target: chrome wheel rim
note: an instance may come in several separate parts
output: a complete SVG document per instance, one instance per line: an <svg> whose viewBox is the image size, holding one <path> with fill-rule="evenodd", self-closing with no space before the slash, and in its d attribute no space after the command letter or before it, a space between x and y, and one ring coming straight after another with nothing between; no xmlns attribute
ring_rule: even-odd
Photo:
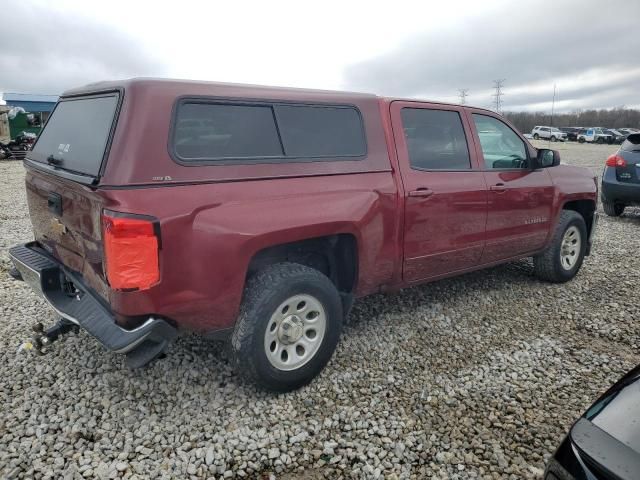
<svg viewBox="0 0 640 480"><path fill-rule="evenodd" d="M566 270L571 270L577 262L581 251L581 237L580 232L577 227L571 225L565 232L562 240L560 252L561 265Z"/></svg>
<svg viewBox="0 0 640 480"><path fill-rule="evenodd" d="M279 370L288 371L298 369L310 361L316 354L323 340L326 329L326 313L320 301L311 295L305 294L300 294L291 297L281 303L272 315L265 331L264 342L265 353L272 366Z"/></svg>

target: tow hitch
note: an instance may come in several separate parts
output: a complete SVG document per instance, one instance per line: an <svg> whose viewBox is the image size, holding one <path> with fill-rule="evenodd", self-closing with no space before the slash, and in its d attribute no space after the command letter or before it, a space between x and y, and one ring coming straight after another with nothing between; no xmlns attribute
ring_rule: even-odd
<svg viewBox="0 0 640 480"><path fill-rule="evenodd" d="M31 339L21 344L17 351L28 350L34 350L37 354L42 355L46 354L49 350L50 345L64 335L71 332L78 332L79 328L77 325L63 318L61 318L52 326L45 330L43 325L40 323L34 324L32 328L35 333Z"/></svg>

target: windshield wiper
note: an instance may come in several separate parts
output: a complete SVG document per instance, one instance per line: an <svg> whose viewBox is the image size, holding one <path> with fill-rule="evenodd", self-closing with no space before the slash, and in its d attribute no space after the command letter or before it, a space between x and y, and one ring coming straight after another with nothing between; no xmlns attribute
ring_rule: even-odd
<svg viewBox="0 0 640 480"><path fill-rule="evenodd" d="M63 161L63 159L57 158L52 154L46 158L48 164L53 166L55 166L53 167L62 165Z"/></svg>

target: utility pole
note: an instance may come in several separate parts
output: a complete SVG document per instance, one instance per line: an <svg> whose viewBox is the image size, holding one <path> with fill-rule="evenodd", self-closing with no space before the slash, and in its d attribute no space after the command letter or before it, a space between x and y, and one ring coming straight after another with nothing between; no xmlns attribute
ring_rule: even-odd
<svg viewBox="0 0 640 480"><path fill-rule="evenodd" d="M502 113L502 97L505 93L501 90L504 86L505 79L500 79L498 80L494 80L494 84L495 92L493 95L494 99L495 111L500 114Z"/></svg>
<svg viewBox="0 0 640 480"><path fill-rule="evenodd" d="M556 94L556 84L554 84L553 96L552 103L551 115L550 126L553 126L554 110Z"/></svg>
<svg viewBox="0 0 640 480"><path fill-rule="evenodd" d="M461 89L457 90L459 91L460 104L462 105L466 104L466 98L468 95L468 89Z"/></svg>

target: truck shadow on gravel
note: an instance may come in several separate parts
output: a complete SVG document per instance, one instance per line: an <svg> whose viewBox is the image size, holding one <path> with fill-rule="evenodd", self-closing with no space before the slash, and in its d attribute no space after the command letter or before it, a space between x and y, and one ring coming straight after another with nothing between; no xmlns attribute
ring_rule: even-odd
<svg viewBox="0 0 640 480"><path fill-rule="evenodd" d="M381 294L357 301L349 317L348 324L354 327L368 321L371 313L364 314L363 309L373 309L379 315L407 313L417 305L428 303L446 304L451 308L461 302L468 300L471 292L476 296L486 293L494 293L503 289L512 289L517 285L542 284L534 275L532 260L527 259L490 268L401 290L395 293Z"/></svg>

